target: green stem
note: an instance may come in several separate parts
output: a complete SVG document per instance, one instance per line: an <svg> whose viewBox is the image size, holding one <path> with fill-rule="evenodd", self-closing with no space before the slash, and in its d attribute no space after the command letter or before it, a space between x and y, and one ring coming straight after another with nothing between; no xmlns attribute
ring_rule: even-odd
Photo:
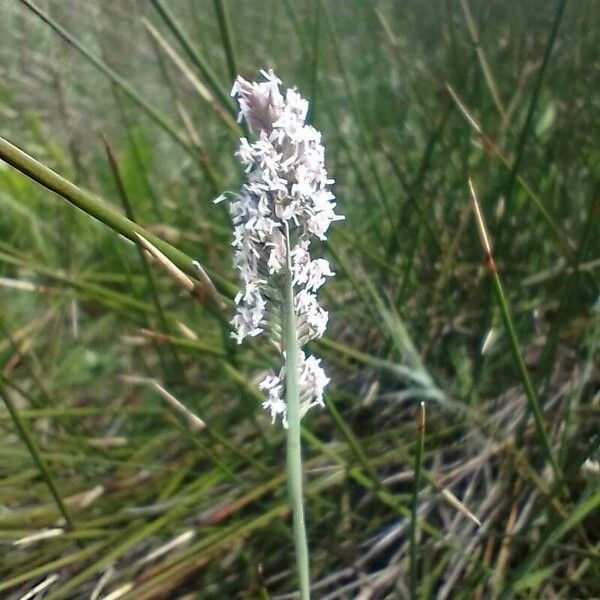
<svg viewBox="0 0 600 600"><path fill-rule="evenodd" d="M213 2L218 21L225 50L229 73L231 81L235 80L238 71L233 38L233 34L227 7L225 0L215 0Z"/></svg>
<svg viewBox="0 0 600 600"><path fill-rule="evenodd" d="M288 429L287 430L287 459L288 485L293 514L293 525L296 561L298 572L301 600L309 600L310 594L309 560L307 539L305 527L302 482L302 465L300 427L300 405L298 375L299 347L295 312L293 302L293 289L290 252L289 230L286 226L286 250L287 257L285 275L285 291L283 313L284 321L285 375Z"/></svg>
<svg viewBox="0 0 600 600"><path fill-rule="evenodd" d="M134 214L133 207L122 176L116 156L111 147L107 137L103 133L102 140L106 151L109 164L126 216L133 222L137 222ZM158 292L148 260L141 246L137 246L140 261L146 280L147 290L154 305L159 324L165 334L172 334L158 294ZM169 345L169 350L177 372L176 376L181 380L185 380L185 373L175 345ZM162 350L159 344L154 340L154 347L162 367L165 378L167 378L168 372ZM151 322L147 320L147 325L151 327Z"/></svg>
<svg viewBox="0 0 600 600"><path fill-rule="evenodd" d="M190 257L119 213L108 203L75 185L42 164L0 136L0 158L19 171L46 188L56 193L84 212L98 220L137 244L136 232L141 235L157 248L178 267L187 274L196 279L198 272ZM216 287L223 293L227 294L231 293L231 288L221 277L211 273Z"/></svg>
<svg viewBox="0 0 600 600"><path fill-rule="evenodd" d="M472 200L478 229L485 255L486 265L491 276L496 297L505 329L508 336L513 361L522 383L528 402L529 408L533 414L535 425L547 459L551 466L558 485L562 486L567 497L568 492L565 486L558 463L553 453L544 419L542 406L536 390L533 384L524 361L521 347L512 318L508 300L504 291L502 284L492 253L492 249L484 219L473 183L469 178L469 188Z"/></svg>
<svg viewBox="0 0 600 600"><path fill-rule="evenodd" d="M410 536L410 596L412 600L417 599L417 556L416 541L418 525L417 511L418 507L418 499L421 477L422 455L423 457L425 430L425 405L422 401L419 406L416 451L415 455L413 493L411 513Z"/></svg>
<svg viewBox="0 0 600 600"><path fill-rule="evenodd" d="M514 184L518 174L524 154L525 145L530 133L533 118L538 101L541 94L542 84L555 42L566 4L566 0L560 0L557 7L551 30L549 35L541 65L535 82L525 121L518 138L514 158L504 190L504 200L507 207L511 207ZM506 226L507 218L499 220L496 236L498 250L504 241L503 234Z"/></svg>
<svg viewBox="0 0 600 600"><path fill-rule="evenodd" d="M197 159L197 153L193 146L189 144L183 135L174 129L164 116L148 104L140 94L102 60L91 52L65 29L29 0L19 0L40 18L64 40L82 54L99 70L103 73L165 131L171 136L173 140L193 157Z"/></svg>
<svg viewBox="0 0 600 600"><path fill-rule="evenodd" d="M27 424L22 418L17 408L13 402L10 396L4 388L0 385L0 393L15 425L21 437L30 451L31 455L50 491L55 501L57 506L65 521L69 530L74 530L74 523L53 479L52 475L41 454L34 437L30 431Z"/></svg>
<svg viewBox="0 0 600 600"><path fill-rule="evenodd" d="M186 52L192 61L199 69L208 82L209 86L218 98L223 106L231 112L232 116L236 116L236 110L227 90L223 87L206 59L197 50L193 45L190 39L181 26L175 19L171 12L161 0L151 0L152 4L170 30Z"/></svg>
<svg viewBox="0 0 600 600"><path fill-rule="evenodd" d="M480 39L479 32L474 20L469 6L467 0L460 0L461 5L469 33L473 44L487 85L493 100L505 126L507 122L507 116L506 111L500 98L499 92Z"/></svg>
<svg viewBox="0 0 600 600"><path fill-rule="evenodd" d="M508 335L511 352L515 366L518 372L528 400L529 407L532 412L537 431L547 458L551 465L557 481L562 483L562 474L553 452L547 432L540 400L533 385L523 358L507 299L498 274L494 267L491 273L496 297L506 331Z"/></svg>

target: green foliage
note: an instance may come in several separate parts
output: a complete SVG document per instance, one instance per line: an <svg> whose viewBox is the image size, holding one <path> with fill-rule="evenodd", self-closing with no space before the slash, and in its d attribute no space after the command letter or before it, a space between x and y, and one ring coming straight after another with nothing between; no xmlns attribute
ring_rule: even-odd
<svg viewBox="0 0 600 600"><path fill-rule="evenodd" d="M594 597L600 595L599 494L598 350L600 346L598 176L600 172L597 72L599 6L592 0L513 2L344 2L206 2L163 0L86 3L3 2L0 29L0 480L0 596L16 600L37 586L48 585L46 598L91 598L121 590L124 598L269 598L295 590L293 534L285 483L285 433L269 423L253 378L275 365L268 340L237 347L229 339L227 322L236 288L230 256L231 227L225 204L212 204L218 192L236 191L242 179L233 157L238 135L227 93L234 68L250 79L266 65L312 100L311 118L322 133L344 221L323 247L337 273L324 294L330 317L328 336L314 345L332 378L325 411L313 411L302 423L307 528L314 598L393 597L449 598ZM475 182L500 279L490 278L469 199L468 178ZM194 294L185 291L135 244L137 231L190 278ZM426 438L417 438L415 419L420 400L427 402ZM216 296L191 261L197 259L219 292ZM173 398L205 421L201 430ZM60 528L43 540L26 537ZM422 485L413 484L415 463Z"/></svg>

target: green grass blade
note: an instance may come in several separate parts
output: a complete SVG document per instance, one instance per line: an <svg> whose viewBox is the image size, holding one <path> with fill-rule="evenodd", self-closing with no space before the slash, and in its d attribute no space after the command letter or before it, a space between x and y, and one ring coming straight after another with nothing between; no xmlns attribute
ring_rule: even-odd
<svg viewBox="0 0 600 600"><path fill-rule="evenodd" d="M40 452L38 445L25 420L21 418L19 411L13 401L6 389L0 383L0 394L10 414L14 424L20 436L27 447L43 478L55 502L67 525L68 529L73 530L75 526L74 522L66 505L63 500L52 474Z"/></svg>
<svg viewBox="0 0 600 600"><path fill-rule="evenodd" d="M156 284L145 253L139 245L137 245L138 253L146 281L146 286L155 308L158 321L164 333L170 334L171 332L166 316L159 297ZM127 217L133 222L137 222L134 214L133 207L123 180L118 163L117 159L108 141L107 137L103 135L102 139L107 155L108 160L115 183ZM170 345L169 347L173 360L173 364L176 366L178 378L185 379L184 371L175 346ZM162 365L163 375L166 376L168 372L161 348L156 342L154 345Z"/></svg>
<svg viewBox="0 0 600 600"><path fill-rule="evenodd" d="M532 552L520 564L513 578L509 581L505 590L501 598L503 600L510 597L513 589L522 587L545 553L555 545L565 534L578 525L591 513L600 509L600 489L597 489L588 497L578 504L566 518L559 521L556 520L549 525L542 539ZM600 560L600 555L597 555L596 559Z"/></svg>
<svg viewBox="0 0 600 600"><path fill-rule="evenodd" d="M56 193L84 212L103 223L132 241L137 243L136 233L141 235L153 244L179 268L191 277L196 278L198 272L193 259L125 217L116 211L112 206L79 187L68 181L27 154L0 136L0 158L22 173L48 189ZM220 291L232 291L229 285L223 286L224 282L221 278L215 277L215 284L222 287Z"/></svg>
<svg viewBox="0 0 600 600"><path fill-rule="evenodd" d="M206 60L194 46L187 35L184 30L171 13L162 0L151 0L152 4L192 61L200 70L211 88L220 100L223 106L227 108L234 117L236 114L236 109L227 91L219 81L218 78Z"/></svg>
<svg viewBox="0 0 600 600"><path fill-rule="evenodd" d="M521 166L526 143L530 134L534 113L541 93L543 80L547 69L566 4L566 0L560 0L558 4L550 32L548 38L541 65L535 83L531 98L528 107L526 117L518 138L515 154L504 189L504 196L507 204L511 203L514 188L514 184ZM503 227L506 223L506 218L500 222L497 233L498 245L502 243L502 235Z"/></svg>
<svg viewBox="0 0 600 600"><path fill-rule="evenodd" d="M71 35L68 31L55 21L46 13L29 0L19 0L31 10L55 31L59 36L76 49L84 56L99 70L103 73L150 117L154 121L166 132L171 136L173 140L193 157L197 160L197 154L194 148L190 145L182 134L175 130L165 117L152 107L119 75L102 60L87 49L84 45Z"/></svg>
<svg viewBox="0 0 600 600"><path fill-rule="evenodd" d="M507 118L506 110L500 98L499 92L480 39L478 31L469 6L467 0L460 0L460 2L467 25L484 77L485 81L487 85L495 105L504 123L506 124Z"/></svg>
<svg viewBox="0 0 600 600"><path fill-rule="evenodd" d="M216 12L222 39L224 45L230 79L232 82L239 73L237 63L234 41L233 31L232 29L226 0L214 0L213 4Z"/></svg>
<svg viewBox="0 0 600 600"><path fill-rule="evenodd" d="M425 433L425 403L421 401L418 412L417 431L414 470L413 493L411 511L410 536L410 591L412 600L416 600L417 596L418 578L417 530L418 526L418 500L421 477L421 470L423 457Z"/></svg>
<svg viewBox="0 0 600 600"><path fill-rule="evenodd" d="M508 337L514 363L520 378L527 397L529 407L533 414L537 432L543 447L545 455L553 470L557 483L562 484L562 473L552 449L544 420L542 407L536 390L533 384L523 358L523 352L517 336L510 309L492 254L491 246L475 190L470 179L469 187L474 207L477 224L485 254L487 266L491 276L497 301Z"/></svg>

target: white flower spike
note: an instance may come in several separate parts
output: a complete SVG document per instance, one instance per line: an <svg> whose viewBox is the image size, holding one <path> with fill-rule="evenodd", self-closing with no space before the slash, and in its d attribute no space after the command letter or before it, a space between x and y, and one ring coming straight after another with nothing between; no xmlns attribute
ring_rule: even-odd
<svg viewBox="0 0 600 600"><path fill-rule="evenodd" d="M280 90L281 81L270 71L260 71L265 81L252 83L238 76L230 93L239 103L240 111L238 120L245 119L256 138L253 143L242 137L236 154L246 173L246 181L230 207L234 228L235 265L239 272L243 288L236 297L237 311L232 323L235 329L234 336L240 344L245 337L268 331L275 341L279 340L278 329L272 325L280 320L280 304L283 293L283 275L286 265L286 231L289 231L294 304L300 344L322 336L327 324L328 314L318 303L316 292L333 273L327 260L322 258L312 259L308 250L312 236L324 241L330 223L344 218L334 213L335 197L328 188L333 182L326 173L320 132L305 123L309 104L294 89ZM300 392L300 412L302 416L314 405L323 405L323 390L329 381L317 358L299 352L298 381ZM267 395L262 407L270 411L273 422L279 418L287 428L284 373L283 368L279 375L270 374L258 385Z"/></svg>

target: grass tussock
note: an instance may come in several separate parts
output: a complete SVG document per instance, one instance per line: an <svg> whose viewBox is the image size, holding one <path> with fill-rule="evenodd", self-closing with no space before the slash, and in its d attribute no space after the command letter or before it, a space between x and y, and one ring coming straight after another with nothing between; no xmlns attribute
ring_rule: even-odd
<svg viewBox="0 0 600 600"><path fill-rule="evenodd" d="M331 315L327 337L313 343L331 378L324 411L312 411L303 422L306 507L313 598L588 598L600 596L600 457L598 376L600 247L597 59L599 6L593 0L500 2L230 2L36 2L3 2L0 33L0 597L17 598L292 598L296 588L291 521L284 474L285 436L264 413L256 383L274 364L267 339L238 347L229 337L235 284L227 208L211 201L225 190L238 190L242 177L232 153L243 130L228 94L234 73L251 77L269 65L311 101L311 120L322 132L344 222L321 248L338 274L322 297Z"/></svg>

